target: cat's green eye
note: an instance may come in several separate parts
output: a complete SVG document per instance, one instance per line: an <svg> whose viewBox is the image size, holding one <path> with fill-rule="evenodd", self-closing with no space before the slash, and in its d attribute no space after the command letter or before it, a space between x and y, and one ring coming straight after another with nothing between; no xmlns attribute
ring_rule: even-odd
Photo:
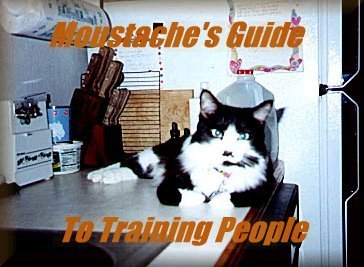
<svg viewBox="0 0 364 267"><path fill-rule="evenodd" d="M241 134L240 135L239 140L249 140L250 138L250 137L249 133L243 133Z"/></svg>
<svg viewBox="0 0 364 267"><path fill-rule="evenodd" d="M219 130L215 129L212 129L211 132L212 136L216 138L222 138L223 137L223 133Z"/></svg>

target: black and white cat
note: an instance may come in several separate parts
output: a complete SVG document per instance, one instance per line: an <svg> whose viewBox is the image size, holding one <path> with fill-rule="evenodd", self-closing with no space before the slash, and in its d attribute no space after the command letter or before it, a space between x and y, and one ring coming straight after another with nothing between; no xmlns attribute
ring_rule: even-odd
<svg viewBox="0 0 364 267"><path fill-rule="evenodd" d="M94 182L101 182L110 184L122 181L140 178L159 179L160 183L157 189L157 195L161 204L177 206L192 206L207 202L214 206L256 206L262 203L269 195L275 180L272 173L272 165L264 143L264 129L265 121L272 108L273 101L267 101L254 108L235 108L221 104L209 91L203 90L200 97L200 113L197 131L191 136L169 141L163 144L145 150L127 159L120 164L115 164L88 174L88 179Z"/></svg>

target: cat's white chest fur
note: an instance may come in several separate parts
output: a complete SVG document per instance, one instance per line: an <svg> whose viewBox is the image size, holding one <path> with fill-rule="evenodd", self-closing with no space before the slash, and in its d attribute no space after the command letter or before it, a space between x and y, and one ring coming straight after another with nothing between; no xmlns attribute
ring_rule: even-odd
<svg viewBox="0 0 364 267"><path fill-rule="evenodd" d="M190 173L191 182L195 186L194 191L203 193L206 197L215 192L242 192L246 190L253 189L266 180L266 159L253 150L249 142L237 142L235 127L230 127L226 133L232 137L219 141L200 143L191 143L191 138L186 139L180 158L184 171ZM223 162L227 160L239 162L245 155L253 156L257 159L258 163L251 166L247 165L245 167L237 166L223 166ZM236 155L235 159L224 157L223 154L227 147L231 147L231 151Z"/></svg>
<svg viewBox="0 0 364 267"><path fill-rule="evenodd" d="M266 181L264 160L262 157L259 161L260 164L250 167L245 168L234 166L227 168L223 171L216 168L210 169L208 170L198 169L191 172L190 176L192 184L195 186L194 191L203 193L205 196L209 196L217 192L230 192L228 193L237 192L241 192L257 187L261 183Z"/></svg>
<svg viewBox="0 0 364 267"><path fill-rule="evenodd" d="M224 188L228 193L237 192L242 192L247 190L256 188L260 184L266 181L266 170L265 172L266 167L265 162L263 158L259 159L259 164L249 167L241 168L243 167L231 166L227 171L232 173L226 180L225 178Z"/></svg>
<svg viewBox="0 0 364 267"><path fill-rule="evenodd" d="M198 169L191 172L190 177L192 183L195 187L193 191L200 192L206 196L209 196L215 192L217 192L222 185L224 180L224 176L220 174L220 173L213 169L206 170L202 169Z"/></svg>

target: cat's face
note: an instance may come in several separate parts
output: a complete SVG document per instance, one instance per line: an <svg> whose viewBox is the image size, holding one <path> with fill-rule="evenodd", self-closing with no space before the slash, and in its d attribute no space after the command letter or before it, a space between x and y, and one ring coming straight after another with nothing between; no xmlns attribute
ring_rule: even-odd
<svg viewBox="0 0 364 267"><path fill-rule="evenodd" d="M200 118L197 131L194 135L192 141L199 143L199 149L204 149L206 159L200 159L203 161L207 161L211 164L226 168L239 166L237 167L253 166L258 163L260 159L265 159L267 152L264 143L264 128L265 122L272 107L272 101L267 101L254 108L236 108L223 105L208 91L204 90L201 94L200 104L201 108Z"/></svg>

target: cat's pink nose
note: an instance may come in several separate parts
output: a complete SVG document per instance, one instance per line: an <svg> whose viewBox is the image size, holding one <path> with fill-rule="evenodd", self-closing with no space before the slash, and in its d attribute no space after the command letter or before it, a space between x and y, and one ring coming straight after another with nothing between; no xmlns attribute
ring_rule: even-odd
<svg viewBox="0 0 364 267"><path fill-rule="evenodd" d="M230 151L224 151L223 156L229 157L227 156L233 156L233 153Z"/></svg>

